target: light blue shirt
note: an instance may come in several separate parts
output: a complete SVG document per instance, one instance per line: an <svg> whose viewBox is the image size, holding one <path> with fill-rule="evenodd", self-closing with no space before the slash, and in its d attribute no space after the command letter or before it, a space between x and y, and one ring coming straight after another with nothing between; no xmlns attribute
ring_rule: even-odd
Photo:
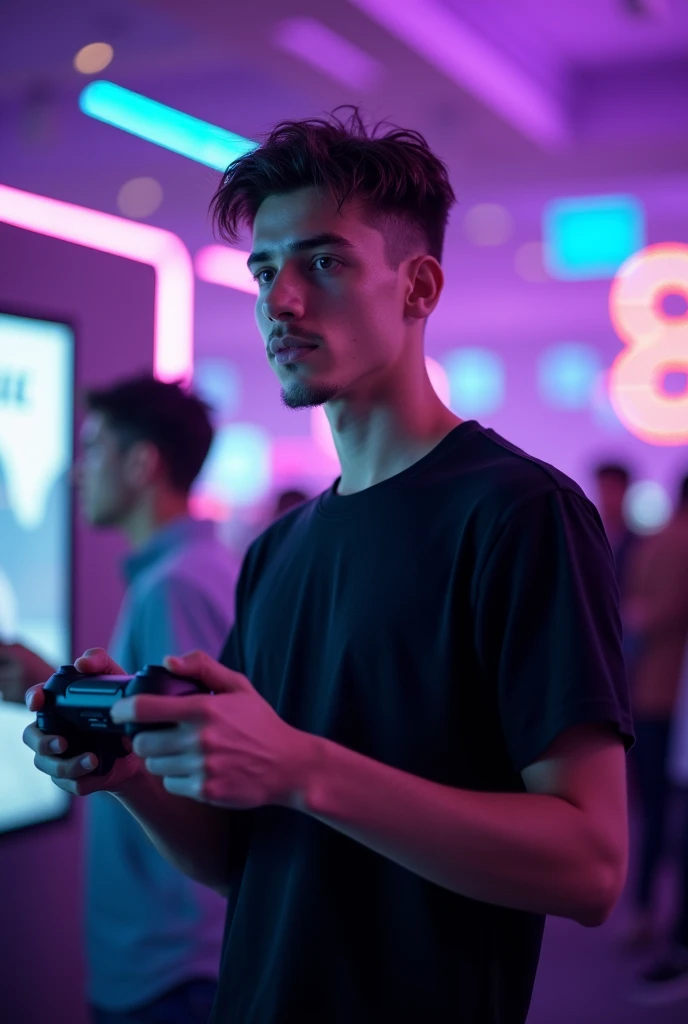
<svg viewBox="0 0 688 1024"><path fill-rule="evenodd" d="M684 656L677 697L672 718L671 736L667 764L668 773L671 780L678 788L688 788L688 643Z"/></svg>
<svg viewBox="0 0 688 1024"><path fill-rule="evenodd" d="M129 1010L153 1000L190 978L217 978L226 907L224 898L182 875L159 854L135 819L110 794L93 794L87 801L87 879L86 924L89 1002L115 1013ZM234 591L239 568L229 551L216 539L213 524L184 518L161 529L144 548L125 559L124 571L129 585L109 650L114 660L131 675L146 664L160 664L164 656L201 649L217 658L227 637L234 617Z"/></svg>

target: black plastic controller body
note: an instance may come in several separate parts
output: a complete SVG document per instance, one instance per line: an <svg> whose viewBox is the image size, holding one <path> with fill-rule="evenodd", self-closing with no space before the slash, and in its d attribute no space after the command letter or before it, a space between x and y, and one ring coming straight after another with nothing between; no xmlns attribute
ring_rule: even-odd
<svg viewBox="0 0 688 1024"><path fill-rule="evenodd" d="M167 696L184 696L210 692L199 682L175 676L161 666L146 666L135 675L87 675L80 673L72 666L63 666L43 685L44 707L37 714L37 726L42 732L63 736L69 744L62 757L69 758L91 751L98 757L98 764L92 774L103 775L109 773L117 759L126 756L127 752L121 741L123 736L132 738L141 731L173 728L176 723L122 724L113 722L109 711L120 698L144 694Z"/></svg>

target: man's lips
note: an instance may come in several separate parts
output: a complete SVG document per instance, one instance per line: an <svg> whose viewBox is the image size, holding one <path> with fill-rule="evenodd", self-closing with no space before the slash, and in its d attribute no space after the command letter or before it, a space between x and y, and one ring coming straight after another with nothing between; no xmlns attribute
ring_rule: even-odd
<svg viewBox="0 0 688 1024"><path fill-rule="evenodd" d="M278 339L273 339L269 344L269 350L274 357L279 352L291 349L312 349L318 347L316 344L293 337L288 336Z"/></svg>

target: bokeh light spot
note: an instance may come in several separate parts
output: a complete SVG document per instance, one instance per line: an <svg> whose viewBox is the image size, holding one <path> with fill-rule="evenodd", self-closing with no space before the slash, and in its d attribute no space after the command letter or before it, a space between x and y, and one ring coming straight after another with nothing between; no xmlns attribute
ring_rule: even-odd
<svg viewBox="0 0 688 1024"><path fill-rule="evenodd" d="M543 235L547 270L553 277L566 280L576 280L613 277L623 262L645 245L645 221L644 208L638 199L631 195L603 195L586 197L558 198L546 204L543 211Z"/></svg>
<svg viewBox="0 0 688 1024"><path fill-rule="evenodd" d="M479 246L498 246L507 242L512 235L514 228L514 223L511 214L504 206L493 203L481 203L470 207L465 214L463 221L464 232L470 241Z"/></svg>
<svg viewBox="0 0 688 1024"><path fill-rule="evenodd" d="M123 185L118 192L117 203L119 209L123 215L133 219L143 219L149 216L160 207L163 197L163 191L158 181L150 177L138 177L130 180Z"/></svg>
<svg viewBox="0 0 688 1024"><path fill-rule="evenodd" d="M591 402L595 386L602 367L601 357L596 349L584 343L568 342L551 346L542 353L538 361L538 382L540 393L544 400L555 407L569 409L579 409L587 407Z"/></svg>
<svg viewBox="0 0 688 1024"><path fill-rule="evenodd" d="M658 482L651 480L640 480L630 486L624 500L624 516L630 528L641 534L650 534L658 531L667 523L672 513L672 506L670 497L665 488Z"/></svg>
<svg viewBox="0 0 688 1024"><path fill-rule="evenodd" d="M206 358L198 361L195 365L193 382L195 391L211 408L216 415L222 418L227 418L235 415L238 410L241 398L241 385L240 376L235 366L229 360L218 358Z"/></svg>
<svg viewBox="0 0 688 1024"><path fill-rule="evenodd" d="M73 65L76 70L83 74L94 74L100 72L110 64L114 56L114 50L110 44L101 42L96 42L82 47L76 54L73 61Z"/></svg>
<svg viewBox="0 0 688 1024"><path fill-rule="evenodd" d="M447 353L442 361L449 379L451 407L458 415L464 417L479 416L495 412L503 404L505 395L505 371L503 362L497 354L489 350L475 347L467 347Z"/></svg>
<svg viewBox="0 0 688 1024"><path fill-rule="evenodd" d="M552 280L546 269L543 246L538 240L524 243L517 248L514 254L514 268L517 274L524 280L530 283L544 283Z"/></svg>
<svg viewBox="0 0 688 1024"><path fill-rule="evenodd" d="M249 505L263 498L270 490L272 483L271 439L267 431L253 423L232 423L221 427L217 432L197 486L198 493L227 503L232 506Z"/></svg>

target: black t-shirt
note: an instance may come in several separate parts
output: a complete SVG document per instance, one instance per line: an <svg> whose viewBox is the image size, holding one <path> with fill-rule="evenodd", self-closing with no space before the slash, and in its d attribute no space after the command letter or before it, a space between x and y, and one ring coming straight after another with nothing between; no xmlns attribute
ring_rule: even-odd
<svg viewBox="0 0 688 1024"><path fill-rule="evenodd" d="M520 771L535 760L565 728L586 722L610 722L629 746L632 728L622 660L617 590L611 553L595 508L572 481L472 421L459 425L419 462L392 478L349 497L336 494L336 486L280 519L255 541L246 557L238 584L236 624L220 660L246 675L286 722L427 780L477 791L524 792ZM427 881L304 813L268 806L251 812L229 812L234 835L228 912L214 1024L521 1024L527 1017L545 918L465 898Z"/></svg>

